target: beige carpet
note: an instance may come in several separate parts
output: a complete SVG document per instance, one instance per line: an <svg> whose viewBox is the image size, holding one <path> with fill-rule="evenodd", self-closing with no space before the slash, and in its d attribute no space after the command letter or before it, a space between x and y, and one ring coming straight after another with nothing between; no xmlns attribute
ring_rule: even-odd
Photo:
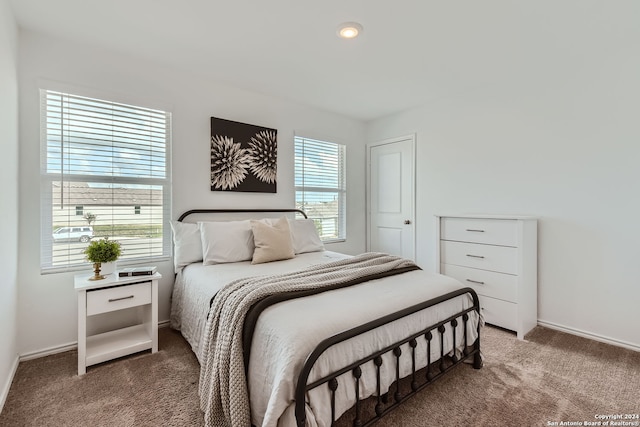
<svg viewBox="0 0 640 427"><path fill-rule="evenodd" d="M526 341L518 341L513 334L487 326L483 336L484 368L476 371L470 366L460 366L383 419L377 426L547 426L554 422L575 422L594 421L597 414L640 414L640 353L619 348L539 327L529 334ZM86 376L78 377L75 351L24 362L20 364L3 411L0 415L0 426L201 426L202 418L197 401L198 364L186 343L177 332L165 328L160 330L160 351L152 355L147 352L88 368Z"/></svg>

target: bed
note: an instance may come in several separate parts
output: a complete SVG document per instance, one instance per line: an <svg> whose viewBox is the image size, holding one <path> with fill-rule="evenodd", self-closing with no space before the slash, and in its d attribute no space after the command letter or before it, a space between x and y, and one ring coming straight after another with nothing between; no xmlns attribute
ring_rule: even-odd
<svg viewBox="0 0 640 427"><path fill-rule="evenodd" d="M452 278L423 271L412 262L384 254L369 253L351 256L326 250L315 232L315 227L302 211L291 209L267 210L199 210L187 211L173 224L176 272L171 311L171 326L180 331L192 348L201 365L200 394L206 425L302 426L370 425L460 363L467 362L481 369L480 332L482 323L478 298L474 291ZM269 235L288 236L292 246L277 256L282 241Z"/></svg>

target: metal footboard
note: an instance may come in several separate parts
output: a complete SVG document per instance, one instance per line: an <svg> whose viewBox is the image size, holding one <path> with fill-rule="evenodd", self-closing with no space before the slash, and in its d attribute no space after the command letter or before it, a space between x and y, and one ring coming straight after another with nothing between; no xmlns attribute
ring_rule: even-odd
<svg viewBox="0 0 640 427"><path fill-rule="evenodd" d="M480 320L477 327L478 337L474 343L468 343L467 328L470 311L480 312L479 298L472 288L463 288L388 315L333 336L321 342L307 358L298 379L295 396L295 413L297 426L304 427L306 422L305 404L307 392L321 386L326 386L330 389L332 425L336 422L335 396L339 386L354 386L356 399L352 425L357 427L371 425L393 409L457 365L473 356L473 367L479 370L482 366L480 351ZM399 341L311 383L308 382L309 375L318 358L330 347L389 323L467 293L473 297L473 306L425 328ZM371 417L364 419L361 409L360 382L362 371L361 366L372 361L375 366L376 376L376 388L374 412ZM393 395L393 402L389 403L388 394L381 395L381 370L383 366L383 355L392 352L395 359L395 391ZM409 344L411 361L410 390L403 395L400 391L400 368L402 352L401 346ZM425 373L419 375L416 369L416 348L420 339L425 339L427 348ZM463 322L464 342L462 357L458 358L455 351L456 329L460 321ZM454 352L449 367L445 361L444 338L446 333L452 333ZM431 360L431 346L433 340L440 340L440 353L439 364L434 367ZM352 373L353 381L343 385L339 384L338 377L348 372Z"/></svg>

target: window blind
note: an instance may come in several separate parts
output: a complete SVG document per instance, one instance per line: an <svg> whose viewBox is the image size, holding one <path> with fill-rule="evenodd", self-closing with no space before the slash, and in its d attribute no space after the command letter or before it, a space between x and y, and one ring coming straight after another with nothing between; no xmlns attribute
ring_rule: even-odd
<svg viewBox="0 0 640 427"><path fill-rule="evenodd" d="M295 154L295 175L296 207L305 211L309 218L313 219L316 224L321 239L326 242L344 240L346 236L346 219L345 215L346 197L345 166L346 146L331 142L312 139L296 136L294 140Z"/></svg>
<svg viewBox="0 0 640 427"><path fill-rule="evenodd" d="M122 253L120 260L146 260L150 258L170 256L170 168L169 161L171 126L171 116L168 112L42 89L41 94L42 141L41 162L41 271L49 272L87 267L83 252L90 240L106 237L121 243Z"/></svg>

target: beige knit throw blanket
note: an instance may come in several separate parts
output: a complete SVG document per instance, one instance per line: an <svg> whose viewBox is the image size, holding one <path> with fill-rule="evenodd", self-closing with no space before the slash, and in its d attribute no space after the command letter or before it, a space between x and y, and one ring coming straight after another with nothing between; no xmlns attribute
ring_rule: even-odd
<svg viewBox="0 0 640 427"><path fill-rule="evenodd" d="M205 426L210 427L231 427L251 425L250 407L243 360L242 337L245 318L250 308L264 297L278 293L321 288L343 283L360 278L414 265L412 261L380 253L366 253L347 259L313 266L296 272L273 276L263 276L237 280L227 285L216 294L211 307L203 341L203 357L204 363L201 368L199 389L201 408L205 414Z"/></svg>

